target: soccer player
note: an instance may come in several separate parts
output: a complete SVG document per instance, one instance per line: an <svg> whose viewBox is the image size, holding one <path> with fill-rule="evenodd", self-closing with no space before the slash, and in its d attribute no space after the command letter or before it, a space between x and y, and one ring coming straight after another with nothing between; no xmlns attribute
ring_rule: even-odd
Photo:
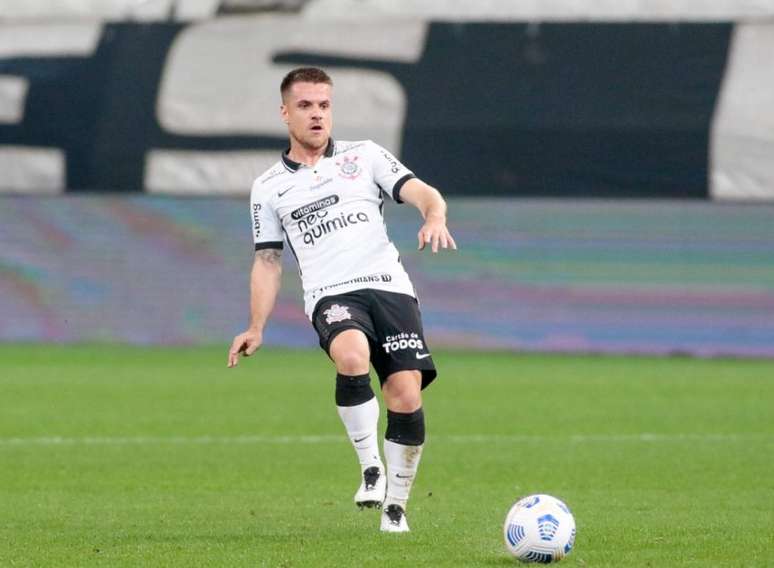
<svg viewBox="0 0 774 568"><path fill-rule="evenodd" d="M299 68L290 72L281 82L281 117L288 127L290 145L276 164L254 181L251 193L251 216L255 253L250 282L250 321L248 329L234 338L228 356L228 367L236 366L240 355L251 356L262 344L263 331L278 294L281 272L281 255L285 242L295 257L303 283L305 310L319 336L320 344L337 367L335 399L338 411L361 465L361 484L353 499L359 507L382 507L381 531L407 533L406 506L423 449L425 429L421 392L437 375L424 335L415 291L386 232L383 216L384 198L417 206L425 221L418 233L418 250L428 247L434 252L457 247L446 225L446 204L439 192L419 179L386 150L371 141L333 141L332 136L332 80L321 68ZM387 425L384 444L385 467L380 455L377 434L379 406L369 381L370 362L378 376L387 410Z"/></svg>

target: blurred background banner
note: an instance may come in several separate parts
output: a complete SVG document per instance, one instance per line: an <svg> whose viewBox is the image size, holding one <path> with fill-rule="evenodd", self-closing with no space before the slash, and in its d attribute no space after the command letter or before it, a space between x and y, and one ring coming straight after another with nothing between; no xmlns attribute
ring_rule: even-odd
<svg viewBox="0 0 774 568"><path fill-rule="evenodd" d="M247 322L247 273L251 260L247 196L253 178L275 162L288 140L279 116L279 81L290 68L308 64L326 67L336 83L334 136L341 139L374 138L451 199L451 227L463 248L457 255L431 259L412 252L420 217L410 208L388 208L388 225L419 290L431 338L439 346L578 351L755 355L774 356L774 221L774 3L756 0L619 2L575 0L461 2L389 0L27 0L0 0L0 341L195 343L225 342ZM290 264L268 338L275 345L312 346L316 342L301 309L299 281Z"/></svg>
<svg viewBox="0 0 774 568"><path fill-rule="evenodd" d="M420 216L411 206L387 207L387 224L419 293L428 336L433 346L552 351L758 356L774 356L774 207L670 201L534 200L451 198L451 226L461 247L460 253L433 256L415 251ZM248 275L251 258L249 212L243 199L115 196L5 197L0 203L0 341L126 342L140 344L176 344L226 342L247 323ZM313 347L317 340L302 310L300 284L291 255L286 254L282 290L267 332L267 344Z"/></svg>

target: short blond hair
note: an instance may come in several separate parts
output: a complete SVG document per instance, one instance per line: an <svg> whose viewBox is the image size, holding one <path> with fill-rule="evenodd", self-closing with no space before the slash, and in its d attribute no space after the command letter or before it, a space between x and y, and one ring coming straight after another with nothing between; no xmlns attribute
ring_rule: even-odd
<svg viewBox="0 0 774 568"><path fill-rule="evenodd" d="M281 83L280 89L283 100L293 84L301 82L316 83L324 83L332 86L333 83L329 75L322 69L314 67L297 68L289 72L283 79Z"/></svg>

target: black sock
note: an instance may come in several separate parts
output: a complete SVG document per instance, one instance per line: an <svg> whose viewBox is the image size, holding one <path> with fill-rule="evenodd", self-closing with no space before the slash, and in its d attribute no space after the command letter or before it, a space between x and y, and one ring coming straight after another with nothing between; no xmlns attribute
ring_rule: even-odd
<svg viewBox="0 0 774 568"><path fill-rule="evenodd" d="M336 405L342 407L347 407L359 405L371 399L375 396L370 384L370 378L369 374L352 376L337 374L335 395Z"/></svg>
<svg viewBox="0 0 774 568"><path fill-rule="evenodd" d="M385 435L385 439L401 445L418 446L423 444L425 440L425 424L423 407L411 413L400 413L387 410L387 429Z"/></svg>

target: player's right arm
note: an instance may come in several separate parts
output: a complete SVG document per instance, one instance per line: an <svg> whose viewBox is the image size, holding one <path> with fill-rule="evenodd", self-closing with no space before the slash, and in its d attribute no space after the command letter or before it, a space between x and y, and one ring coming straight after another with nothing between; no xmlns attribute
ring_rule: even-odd
<svg viewBox="0 0 774 568"><path fill-rule="evenodd" d="M277 178L276 167L255 180L251 191L250 210L253 238L255 246L255 255L250 278L250 321L248 329L234 338L228 354L228 367L235 367L238 363L240 354L250 356L261 346L263 339L263 331L276 300L279 291L282 270L281 257L283 246L283 235L280 221L273 207L272 198L274 194L271 183L267 186L266 182Z"/></svg>
<svg viewBox="0 0 774 568"><path fill-rule="evenodd" d="M228 368L238 365L239 355L250 356L261 346L264 328L275 303L280 287L282 270L281 257L281 249L275 248L267 248L256 251L250 278L250 321L248 329L234 338L228 356Z"/></svg>

